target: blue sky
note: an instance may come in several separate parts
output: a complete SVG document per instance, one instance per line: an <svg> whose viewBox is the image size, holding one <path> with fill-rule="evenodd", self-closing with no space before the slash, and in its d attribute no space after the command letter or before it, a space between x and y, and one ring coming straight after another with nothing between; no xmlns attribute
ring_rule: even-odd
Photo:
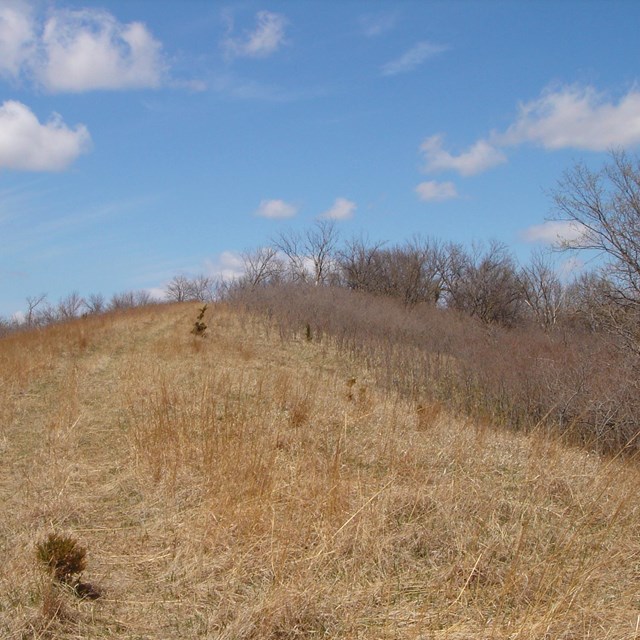
<svg viewBox="0 0 640 640"><path fill-rule="evenodd" d="M635 151L640 143L640 3L633 1L445 1L312 0L223 2L199 0L112 0L103 2L0 0L0 316L24 309L26 296L47 292L52 301L73 291L86 294L161 288L174 274L235 274L241 268L240 252L260 246L283 230L305 228L319 217L334 218L342 235L398 242L417 234L465 243L496 238L506 243L523 262L533 248L550 242L564 229L544 223L550 212L549 189L578 160L599 168L612 147Z"/></svg>

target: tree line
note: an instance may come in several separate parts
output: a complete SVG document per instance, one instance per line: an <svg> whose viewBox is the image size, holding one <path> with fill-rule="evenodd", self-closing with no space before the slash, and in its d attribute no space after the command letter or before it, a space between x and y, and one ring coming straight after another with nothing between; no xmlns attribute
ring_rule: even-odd
<svg viewBox="0 0 640 640"><path fill-rule="evenodd" d="M285 231L272 238L268 245L242 253L243 275L231 282L205 275L176 275L164 287L164 299L169 302L210 301L231 296L235 291L294 284L335 287L393 298L407 307L424 305L455 310L484 323L512 327L533 322L546 330L578 324L613 335L640 357L640 160L621 152L612 152L607 163L597 172L579 163L565 173L552 193L555 219L571 225L572 235L557 244L560 251L589 252L598 256L598 266L567 282L559 276L550 253L535 251L527 265L519 265L506 245L496 241L467 248L460 244L419 237L397 244L370 241L361 236L343 241L333 220L319 220L304 231ZM44 294L27 298L23 325L34 327L89 314L159 302L146 291L120 293L107 300L100 293L84 297L74 292L53 305ZM16 324L0 320L0 330Z"/></svg>

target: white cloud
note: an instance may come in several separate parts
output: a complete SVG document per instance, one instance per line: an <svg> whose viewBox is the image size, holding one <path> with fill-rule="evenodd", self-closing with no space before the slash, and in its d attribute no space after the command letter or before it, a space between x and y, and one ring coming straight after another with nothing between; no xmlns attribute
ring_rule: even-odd
<svg viewBox="0 0 640 640"><path fill-rule="evenodd" d="M0 75L12 78L19 77L23 68L34 53L35 35L33 22L29 6L18 0L13 1L5 0L0 7Z"/></svg>
<svg viewBox="0 0 640 640"><path fill-rule="evenodd" d="M77 125L73 130L66 126L59 115L54 114L47 123L41 124L31 110L25 105L16 101L5 101L0 108L0 168L33 171L60 171L69 166L79 155L88 151L91 144L91 139L88 131L84 125Z"/></svg>
<svg viewBox="0 0 640 640"><path fill-rule="evenodd" d="M532 226L521 232L521 237L528 242L542 242L558 246L566 242L572 242L579 241L585 234L585 228L577 222L571 221L548 221L542 224Z"/></svg>
<svg viewBox="0 0 640 640"><path fill-rule="evenodd" d="M555 90L545 90L538 99L520 105L517 120L502 134L494 134L493 140L502 146L531 142L547 149L575 148L596 151L605 151L613 147L624 147L640 143L640 90L631 90L617 102L612 101L592 87L572 85Z"/></svg>
<svg viewBox="0 0 640 640"><path fill-rule="evenodd" d="M278 50L285 41L285 28L287 24L287 20L283 15L263 10L256 13L256 26L253 31L245 33L243 37L234 37L230 35L223 41L223 46L227 54L232 57L246 57L259 58L266 57Z"/></svg>
<svg viewBox="0 0 640 640"><path fill-rule="evenodd" d="M640 144L640 90L632 89L617 101L611 100L591 86L572 85L543 91L539 98L520 105L516 119L504 132L492 132L487 139L480 139L466 151L456 156L443 148L443 135L435 135L426 139L420 147L426 158L425 172L453 170L465 176L477 174L507 161L503 148L532 143L548 150L571 148L593 151L604 151L618 147L627 147Z"/></svg>
<svg viewBox="0 0 640 640"><path fill-rule="evenodd" d="M205 261L205 268L207 275L214 277L219 277L227 281L233 280L244 275L244 262L241 254L233 251L224 251L214 259Z"/></svg>
<svg viewBox="0 0 640 640"><path fill-rule="evenodd" d="M419 42L398 58L382 66L381 70L382 74L387 76L410 72L428 59L447 50L447 46L435 44L427 42Z"/></svg>
<svg viewBox="0 0 640 640"><path fill-rule="evenodd" d="M462 176L468 176L480 173L494 166L506 162L506 156L499 150L485 140L479 140L466 151L456 156L445 150L442 145L443 135L435 135L428 138L422 143L421 148L426 158L425 172L452 170L459 172Z"/></svg>
<svg viewBox="0 0 640 640"><path fill-rule="evenodd" d="M320 218L336 220L344 220L351 219L353 216L357 207L356 203L345 198L339 197L334 202L331 208L319 215Z"/></svg>
<svg viewBox="0 0 640 640"><path fill-rule="evenodd" d="M280 199L274 199L272 200L262 200L258 208L254 214L258 216L273 219L280 219L294 217L297 213L297 207Z"/></svg>
<svg viewBox="0 0 640 640"><path fill-rule="evenodd" d="M109 13L100 10L86 9L78 11L58 11L46 22L42 38L44 57L37 74L41 83L49 90L77 92L98 89L152 88L160 86L164 68L161 55L161 45L140 21L122 25Z"/></svg>
<svg viewBox="0 0 640 640"><path fill-rule="evenodd" d="M106 11L95 9L67 10L52 10L43 24L35 18L28 3L18 0L5 0L0 11L0 74L16 79L27 78L50 92L78 92L100 89L153 88L160 86L166 69L160 43L153 37L144 24L137 22L122 24Z"/></svg>
<svg viewBox="0 0 640 640"><path fill-rule="evenodd" d="M426 201L443 201L457 198L458 194L454 182L445 182L427 181L419 184L415 190L421 200Z"/></svg>

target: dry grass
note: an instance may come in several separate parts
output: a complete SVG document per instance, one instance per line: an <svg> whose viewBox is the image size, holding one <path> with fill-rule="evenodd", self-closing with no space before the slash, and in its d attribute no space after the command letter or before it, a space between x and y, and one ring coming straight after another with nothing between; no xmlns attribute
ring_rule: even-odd
<svg viewBox="0 0 640 640"><path fill-rule="evenodd" d="M209 338L189 334L198 305L182 305L89 319L0 340L0 636L4 638L323 638L494 639L639 639L640 513L637 498L640 475L635 461L603 458L566 446L542 433L515 434L454 418L437 405L413 403L373 384L374 372L327 345L299 339L284 341L264 322L217 305L208 311ZM34 549L51 531L74 537L87 551L84 577L101 590L100 599L82 600L46 575L38 564Z"/></svg>

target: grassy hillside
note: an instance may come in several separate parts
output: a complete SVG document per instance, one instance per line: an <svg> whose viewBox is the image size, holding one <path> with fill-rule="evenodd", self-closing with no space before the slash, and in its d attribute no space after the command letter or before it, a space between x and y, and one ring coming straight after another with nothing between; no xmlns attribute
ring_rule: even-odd
<svg viewBox="0 0 640 640"><path fill-rule="evenodd" d="M126 314L90 318L36 332L11 335L0 342L0 638L388 638L427 639L640 638L640 510L637 498L640 475L635 461L601 457L567 446L543 433L518 434L449 415L437 404L418 404L374 384L375 372L333 346L300 338L283 339L266 321L216 305L208 311L209 336L203 340L190 335L197 305L137 309ZM36 547L52 532L71 537L87 549L87 566L81 578L102 594L98 599L80 599L69 586L54 583L36 557Z"/></svg>

